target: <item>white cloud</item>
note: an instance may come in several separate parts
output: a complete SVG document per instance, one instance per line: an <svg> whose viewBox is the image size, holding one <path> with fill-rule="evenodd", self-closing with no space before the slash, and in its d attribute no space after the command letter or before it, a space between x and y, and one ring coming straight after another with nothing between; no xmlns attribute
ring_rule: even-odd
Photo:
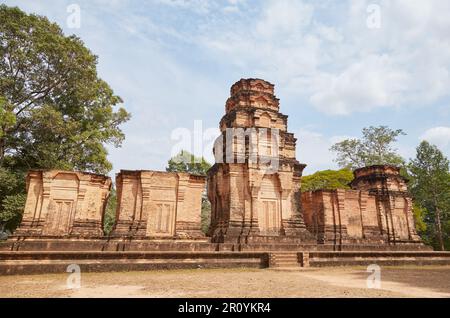
<svg viewBox="0 0 450 318"><path fill-rule="evenodd" d="M360 61L351 64L346 70L339 74L328 74L330 73L317 74L315 81L311 81L313 94L310 99L313 104L321 111L331 114L345 115L358 111L368 111L374 108L381 107L385 107L397 105L403 101L409 80L407 73L401 70L395 69L393 62L387 55L380 56L376 55L372 55L366 57Z"/></svg>
<svg viewBox="0 0 450 318"><path fill-rule="evenodd" d="M107 0L79 1L82 11L82 29L65 31L77 33L99 58L99 73L125 101L125 105L133 114L132 120L123 127L127 137L122 149L111 149L111 158L116 170L120 168L136 168L163 169L171 149L170 132L177 127L191 128L194 119L205 119L205 126L216 127L221 116L230 85L241 77L262 77L276 84L282 106L290 109L288 113L297 125L304 125L303 119L324 122L320 129L302 129L297 132L299 160L308 164L307 172L336 167L329 146L345 137L334 135L333 128L346 123L355 131L354 118L361 119L364 115L328 125L332 120L305 108L312 107L325 114L342 115L385 109L386 119L392 110L409 111L410 107L429 107L421 112L435 114L433 107L446 104L450 91L450 1L432 0L380 0L382 24L380 29L371 30L366 27L367 7L371 0L332 1L284 0L253 1L231 0L218 2L203 0L154 0L150 2L115 1L113 6L106 5ZM9 4L45 15L64 26L66 15L65 7L70 1L62 1L56 5L51 0L36 2L13 0L3 0ZM444 109L436 121L428 125L437 127L424 134L432 142L450 146L441 126L447 126L448 111ZM363 124L384 124L375 113L373 119L365 120ZM412 118L403 124L405 131L414 124ZM410 145L416 144L417 135L411 135Z"/></svg>
<svg viewBox="0 0 450 318"><path fill-rule="evenodd" d="M336 115L347 115L357 112L369 112L380 108L425 107L444 97L450 96L450 37L450 6L449 2L438 0L423 1L413 0L381 1L382 29L370 29L366 26L368 0L354 0L336 10L330 2L327 6L304 1L279 0L266 2L261 11L253 17L221 25L211 20L197 39L199 45L204 47L219 60L227 60L244 73L249 70L258 76L270 79L280 85L288 88L291 94L306 97L320 112ZM334 19L323 19L324 15L334 16Z"/></svg>
<svg viewBox="0 0 450 318"><path fill-rule="evenodd" d="M185 9L190 10L196 13L202 14L206 14L210 11L211 3L210 1L206 0L156 0L156 2L161 4L170 6L179 9Z"/></svg>
<svg viewBox="0 0 450 318"><path fill-rule="evenodd" d="M435 127L427 130L420 138L420 140L425 140L437 146L442 149L445 148L450 145L450 127Z"/></svg>
<svg viewBox="0 0 450 318"><path fill-rule="evenodd" d="M228 6L224 7L223 11L227 13L234 13L239 12L239 8L236 6Z"/></svg>
<svg viewBox="0 0 450 318"><path fill-rule="evenodd" d="M312 85L309 91L312 104L323 112L334 114L349 114L355 112L367 112L378 108L391 107L403 107L429 105L445 96L449 96L450 78L450 40L448 36L450 29L450 6L447 2L438 0L430 1L411 0L381 1L381 29L368 29L365 25L367 15L366 8L371 1L353 1L349 9L349 22L341 27L340 33L345 40L330 47L331 56L335 55L338 66L326 71L317 71L309 80ZM447 29L447 37L443 35L443 29Z"/></svg>
<svg viewBox="0 0 450 318"><path fill-rule="evenodd" d="M308 164L304 172L305 175L311 174L319 170L332 169L336 169L337 165L333 160L335 155L330 151L330 147L335 143L343 140L349 137L344 136L337 136L327 137L320 133L306 128L302 128L294 132L296 137L298 138L296 156L299 161Z"/></svg>
<svg viewBox="0 0 450 318"><path fill-rule="evenodd" d="M279 36L289 34L295 34L302 31L304 27L310 24L314 9L312 5L306 4L301 1L291 0L274 0L268 2L268 4L263 11L262 16L256 26L256 29L259 34L265 37Z"/></svg>
<svg viewBox="0 0 450 318"><path fill-rule="evenodd" d="M228 5L225 5L223 9L224 12L232 14L233 13L240 13L240 5L244 4L246 0L228 0Z"/></svg>

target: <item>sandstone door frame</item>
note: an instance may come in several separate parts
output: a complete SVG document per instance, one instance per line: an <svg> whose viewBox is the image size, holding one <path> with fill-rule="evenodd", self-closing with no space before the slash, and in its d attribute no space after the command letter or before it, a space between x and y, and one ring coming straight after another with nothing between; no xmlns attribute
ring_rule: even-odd
<svg viewBox="0 0 450 318"><path fill-rule="evenodd" d="M71 232L71 227L74 215L75 201L70 199L52 199L50 203L52 207L49 212L46 219L45 225L43 230L44 234L48 235L57 236L62 236L66 235Z"/></svg>

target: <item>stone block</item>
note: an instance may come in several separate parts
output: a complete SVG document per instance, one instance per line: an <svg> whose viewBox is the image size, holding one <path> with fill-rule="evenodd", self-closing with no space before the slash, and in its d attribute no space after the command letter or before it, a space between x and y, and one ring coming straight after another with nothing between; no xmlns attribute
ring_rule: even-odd
<svg viewBox="0 0 450 318"><path fill-rule="evenodd" d="M115 237L158 239L205 239L204 235L201 230L201 212L202 192L204 191L206 178L186 173L174 173L155 171L127 171L123 170L116 176L117 196L118 202L117 206L116 223L110 236Z"/></svg>
<svg viewBox="0 0 450 318"><path fill-rule="evenodd" d="M336 245L351 244L401 244L422 243L416 232L412 210L412 200L407 191L406 180L399 175L399 168L388 166L372 166L359 169L355 171L355 179L351 182L352 190L336 190L332 191L320 190L312 192L306 192L302 194L302 201L304 217L307 228L315 235L319 243L331 243Z"/></svg>
<svg viewBox="0 0 450 318"><path fill-rule="evenodd" d="M13 237L103 237L103 220L105 209L111 186L110 178L102 175L80 172L53 170L31 170L27 176L27 198L23 216L20 226L15 232Z"/></svg>

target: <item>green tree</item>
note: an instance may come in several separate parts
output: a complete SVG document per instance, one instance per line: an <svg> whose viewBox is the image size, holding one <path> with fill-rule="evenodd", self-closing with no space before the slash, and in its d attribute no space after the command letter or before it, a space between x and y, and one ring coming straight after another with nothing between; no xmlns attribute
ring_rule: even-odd
<svg viewBox="0 0 450 318"><path fill-rule="evenodd" d="M207 198L205 192L202 196L201 216L201 228L203 233L207 234L209 230L209 228L211 221L211 204Z"/></svg>
<svg viewBox="0 0 450 318"><path fill-rule="evenodd" d="M187 151L183 150L180 153L173 157L168 161L168 165L166 168L166 172L185 172L193 174L205 176L207 175L207 171L211 168L211 164L206 161L203 157L201 158L196 157L192 154Z"/></svg>
<svg viewBox="0 0 450 318"><path fill-rule="evenodd" d="M425 222L430 235L434 238L433 245L441 250L445 250L445 245L449 245L449 233L445 231L446 224L449 222L450 200L450 180L449 161L438 148L426 141L422 141L416 150L416 157L410 161L408 167L410 178L410 189L415 201L421 208L425 209Z"/></svg>
<svg viewBox="0 0 450 318"><path fill-rule="evenodd" d="M97 57L90 52L77 36L65 36L57 24L49 22L47 18L33 14L28 15L17 8L10 8L1 4L0 9L0 87L0 166L13 163L15 167L30 168L40 167L49 168L78 169L102 173L108 172L112 167L107 158L106 144L120 145L125 137L118 126L129 119L129 115L122 107L114 112L114 107L122 101L97 74Z"/></svg>
<svg viewBox="0 0 450 318"><path fill-rule="evenodd" d="M91 53L77 36L65 36L59 26L44 17L32 14L28 15L19 9L0 4L0 166L10 179L23 180L26 171L33 168L80 170L106 174L113 167L107 159L106 145L111 144L119 148L125 136L119 127L131 117L125 110L117 106L122 102L120 97L115 95L107 83L97 76L97 57ZM17 211L23 210L25 184L17 181L18 186L0 195L0 218L11 228ZM2 183L1 188L7 187Z"/></svg>
<svg viewBox="0 0 450 318"><path fill-rule="evenodd" d="M354 177L352 171L347 169L343 169L339 170L329 170L319 171L311 175L302 177L302 192L313 191L322 189L326 190L345 189L349 189L350 187L348 184L352 181Z"/></svg>
<svg viewBox="0 0 450 318"><path fill-rule="evenodd" d="M103 227L105 235L109 235L111 233L116 217L117 197L115 187L113 186L110 193L107 204L103 222Z"/></svg>
<svg viewBox="0 0 450 318"><path fill-rule="evenodd" d="M20 221L26 196L25 193L25 174L14 172L4 168L0 167L0 233L6 230L14 229Z"/></svg>
<svg viewBox="0 0 450 318"><path fill-rule="evenodd" d="M427 210L416 203L414 203L413 206L413 213L415 224L416 229L421 237L425 236L426 234L427 229L427 225L425 222L425 218L428 213L428 211Z"/></svg>
<svg viewBox="0 0 450 318"><path fill-rule="evenodd" d="M185 172L193 174L205 176L207 175L207 171L211 168L211 164L206 161L203 157L201 158L196 157L192 154L187 151L183 150L180 153L173 157L168 161L168 166L166 167L166 171L171 172ZM201 213L202 231L206 234L209 228L211 212L211 206L206 194L206 188L205 188L202 195L202 208Z"/></svg>
<svg viewBox="0 0 450 318"><path fill-rule="evenodd" d="M362 130L363 135L361 139L348 139L333 145L330 150L338 154L335 160L341 168L356 169L366 166L382 164L389 164L398 166L404 164L404 160L396 153L396 149L391 145L396 142L398 137L405 134L401 129L393 130L386 126L375 127L371 126Z"/></svg>

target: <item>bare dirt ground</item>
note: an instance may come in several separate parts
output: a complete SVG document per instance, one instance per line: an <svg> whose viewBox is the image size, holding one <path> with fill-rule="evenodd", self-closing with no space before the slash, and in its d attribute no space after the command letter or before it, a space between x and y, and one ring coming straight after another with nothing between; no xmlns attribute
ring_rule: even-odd
<svg viewBox="0 0 450 318"><path fill-rule="evenodd" d="M366 268L331 268L301 269L294 271L263 269L236 269L155 271L143 272L87 273L81 274L81 289L68 289L66 283L70 273L42 275L16 276L0 276L0 297L130 297L215 297L252 297L256 298L281 297L450 297L450 267L438 266L428 266L426 267L383 267L381 271L381 289L367 289L367 279L370 274L366 272Z"/></svg>

